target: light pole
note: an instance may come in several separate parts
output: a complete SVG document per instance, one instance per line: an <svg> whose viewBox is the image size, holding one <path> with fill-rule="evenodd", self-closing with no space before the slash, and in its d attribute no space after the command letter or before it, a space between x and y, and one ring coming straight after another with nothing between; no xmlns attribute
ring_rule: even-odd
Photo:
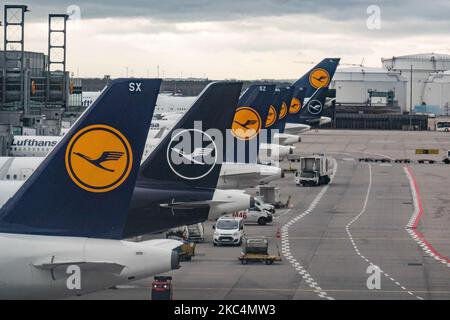
<svg viewBox="0 0 450 320"><path fill-rule="evenodd" d="M411 65L410 74L410 130L412 130L412 122L413 104L413 65Z"/></svg>

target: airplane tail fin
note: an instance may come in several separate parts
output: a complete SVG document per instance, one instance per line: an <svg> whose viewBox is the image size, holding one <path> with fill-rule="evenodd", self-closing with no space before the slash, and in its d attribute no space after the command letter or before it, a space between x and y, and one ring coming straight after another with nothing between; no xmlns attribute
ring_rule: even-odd
<svg viewBox="0 0 450 320"><path fill-rule="evenodd" d="M250 86L240 97L234 118L230 134L232 139L227 140L233 142L234 153L227 152L226 159L228 162L241 163L256 163L258 158L259 146L260 142L265 139L261 135L262 129L264 129L269 116L269 107L272 101L275 89L275 85L260 85L256 84Z"/></svg>
<svg viewBox="0 0 450 320"><path fill-rule="evenodd" d="M273 120L266 123L267 140L268 144L273 143L273 140L275 133L283 133L286 126L286 120L288 116L290 107L290 103L294 89L293 87L285 87L281 88L276 89L272 99L272 103L269 109L269 120L271 119Z"/></svg>
<svg viewBox="0 0 450 320"><path fill-rule="evenodd" d="M328 91L328 88L320 88L315 91L310 98L304 100L301 110L296 114L290 114L286 122L293 123L298 123L312 125L316 123L319 123L325 109L325 104Z"/></svg>
<svg viewBox="0 0 450 320"><path fill-rule="evenodd" d="M56 236L81 237L116 239L121 238L138 171L161 83L160 79L118 79L111 82L96 101L88 108L15 195L0 210L0 232Z"/></svg>
<svg viewBox="0 0 450 320"><path fill-rule="evenodd" d="M138 184L163 183L167 184L174 183L181 183L188 187L194 187L215 188L219 177L223 156L224 137L226 136L226 130L230 129L242 86L242 82L216 82L209 85L200 95L192 106L147 158L141 166L138 180Z"/></svg>
<svg viewBox="0 0 450 320"><path fill-rule="evenodd" d="M284 133L284 129L286 128L286 122L289 115L290 104L292 100L292 97L294 92L294 88L292 87L285 87L280 89L280 95L279 97L281 105L280 116L277 123L276 122L275 128L279 130L280 133Z"/></svg>
<svg viewBox="0 0 450 320"><path fill-rule="evenodd" d="M296 120L301 113L303 113L307 87L293 88L293 89L293 95L291 101L291 103L288 114L286 117L286 122L291 123L291 122Z"/></svg>
<svg viewBox="0 0 450 320"><path fill-rule="evenodd" d="M340 61L340 58L325 58L318 64L298 80L292 85L297 90L300 88L306 88L305 96L308 98L312 96L317 89L324 88L328 88L334 75L338 65ZM297 94L294 92L294 96Z"/></svg>

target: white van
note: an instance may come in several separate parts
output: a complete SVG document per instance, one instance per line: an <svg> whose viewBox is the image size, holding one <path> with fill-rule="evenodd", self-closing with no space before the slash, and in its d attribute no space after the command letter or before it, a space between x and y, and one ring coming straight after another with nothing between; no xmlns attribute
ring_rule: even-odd
<svg viewBox="0 0 450 320"><path fill-rule="evenodd" d="M224 217L220 217L217 221L213 228L215 230L213 238L213 246L222 245L236 245L240 246L242 243L244 235L244 221L242 218Z"/></svg>
<svg viewBox="0 0 450 320"><path fill-rule="evenodd" d="M273 214L275 213L275 206L271 204L267 203L264 202L261 197L254 197L255 202L255 206L260 209L263 210L265 210Z"/></svg>
<svg viewBox="0 0 450 320"><path fill-rule="evenodd" d="M265 225L273 221L273 215L268 211L255 206L254 208L251 208L247 210L236 212L231 215L227 215L227 217L241 218L244 219L245 223L256 223L260 225Z"/></svg>

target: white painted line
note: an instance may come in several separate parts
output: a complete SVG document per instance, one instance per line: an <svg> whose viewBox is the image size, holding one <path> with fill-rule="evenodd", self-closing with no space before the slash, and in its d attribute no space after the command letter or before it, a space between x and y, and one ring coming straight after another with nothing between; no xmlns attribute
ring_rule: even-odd
<svg viewBox="0 0 450 320"><path fill-rule="evenodd" d="M292 210L290 209L286 209L288 210L283 210L281 211L282 213L278 215L277 215L272 219L277 220L281 217L287 214Z"/></svg>
<svg viewBox="0 0 450 320"><path fill-rule="evenodd" d="M320 298L331 300L335 300L325 292L318 284L303 266L293 257L289 247L289 228L303 218L308 215L314 210L329 188L329 184L328 186L322 187L322 189L316 197L311 203L308 209L301 214L293 218L288 222L281 228L282 242L285 244L284 249L282 246L282 253L285 257L289 257L289 261L294 268L298 271L301 276L305 281L314 291ZM334 160L334 171L331 177L331 183L332 183L336 174L338 167L336 160Z"/></svg>
<svg viewBox="0 0 450 320"><path fill-rule="evenodd" d="M398 286L404 291L408 293L410 292L390 275L383 271L380 267L376 265L367 258L361 254L351 233L350 228L366 211L372 187L372 165L368 163L369 173L369 183L363 207L360 213L348 223L345 229L350 240L354 248L356 247L355 252L358 256L372 266L376 266L379 270L385 277L393 282ZM418 299L423 300L422 298L414 294L413 295Z"/></svg>

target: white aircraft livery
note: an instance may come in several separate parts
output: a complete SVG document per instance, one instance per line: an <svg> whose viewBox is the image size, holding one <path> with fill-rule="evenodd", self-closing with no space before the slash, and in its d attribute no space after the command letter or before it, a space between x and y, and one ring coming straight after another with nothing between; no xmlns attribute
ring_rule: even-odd
<svg viewBox="0 0 450 320"><path fill-rule="evenodd" d="M148 79L118 79L110 83L108 87L90 108L85 112L28 179L0 210L0 299L58 299L93 292L178 268L178 254L174 251L181 243L173 240L156 240L137 243L121 240L143 150L161 81ZM101 156L104 152L118 155L104 161ZM88 162L76 155L81 154L92 160Z"/></svg>

